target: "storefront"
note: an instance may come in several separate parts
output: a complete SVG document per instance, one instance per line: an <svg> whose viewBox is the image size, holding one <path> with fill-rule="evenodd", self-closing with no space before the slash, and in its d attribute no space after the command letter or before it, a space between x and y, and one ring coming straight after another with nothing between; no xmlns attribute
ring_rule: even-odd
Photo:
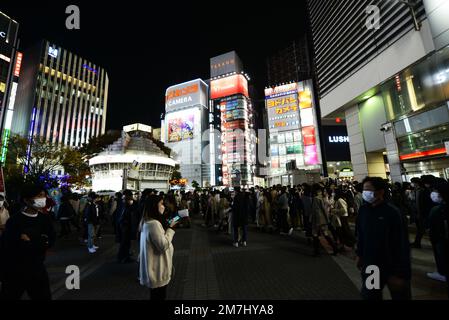
<svg viewBox="0 0 449 320"><path fill-rule="evenodd" d="M449 141L449 48L448 46L404 70L393 78L381 85L381 94L384 102L387 121L384 132L387 142L390 135L394 135L397 146L397 153L399 158L402 181L409 181L413 177L425 174L431 174L435 176L448 178L449 160L444 142ZM390 163L390 151L387 145L387 155Z"/></svg>

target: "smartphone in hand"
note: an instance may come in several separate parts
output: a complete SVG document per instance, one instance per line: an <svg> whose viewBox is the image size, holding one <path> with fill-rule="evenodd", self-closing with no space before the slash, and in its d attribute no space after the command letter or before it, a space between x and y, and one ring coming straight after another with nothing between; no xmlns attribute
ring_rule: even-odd
<svg viewBox="0 0 449 320"><path fill-rule="evenodd" d="M176 216L172 219L170 219L169 218L168 223L171 224L174 222L178 222L181 218L180 216Z"/></svg>

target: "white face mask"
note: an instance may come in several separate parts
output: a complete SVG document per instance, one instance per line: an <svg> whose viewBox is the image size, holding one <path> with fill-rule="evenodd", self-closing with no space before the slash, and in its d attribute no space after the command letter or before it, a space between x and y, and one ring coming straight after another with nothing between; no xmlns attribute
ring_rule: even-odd
<svg viewBox="0 0 449 320"><path fill-rule="evenodd" d="M33 207L40 209L45 208L46 206L46 198L37 198L39 199L35 199L33 203Z"/></svg>
<svg viewBox="0 0 449 320"><path fill-rule="evenodd" d="M375 200L376 200L374 195L374 191L363 191L362 196L364 201L365 200L367 202L372 204Z"/></svg>
<svg viewBox="0 0 449 320"><path fill-rule="evenodd" d="M432 192L430 196L433 202L439 204L440 204L444 201L443 200L439 193L437 192Z"/></svg>

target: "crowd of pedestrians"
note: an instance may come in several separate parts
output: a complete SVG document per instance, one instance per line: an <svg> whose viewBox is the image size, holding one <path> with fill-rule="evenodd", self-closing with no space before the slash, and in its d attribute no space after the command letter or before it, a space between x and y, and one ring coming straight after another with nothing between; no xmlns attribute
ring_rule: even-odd
<svg viewBox="0 0 449 320"><path fill-rule="evenodd" d="M20 211L7 204L4 194L0 194L0 239L2 298L11 299L20 298L25 291L32 298L51 298L48 277L44 264L46 252L55 242L57 235L54 228L55 220L59 221L59 238L65 238L76 230L81 244L86 246L86 254L96 254L104 228L112 228L118 246L117 263L138 263L137 277L140 284L150 289L152 299L165 299L173 271L173 240L176 228L190 228L194 218L203 220L203 227L228 234L232 245L237 248L249 246L248 226L252 225L260 232L275 233L285 237L302 232L316 257L321 255L322 243L327 243L334 255L352 251L357 258L357 266L361 272L362 286L361 294L364 299L382 299L382 289L387 286L393 299L411 299L411 266L410 247L421 250L424 234L429 233L437 269L427 274L429 278L447 283L449 259L448 218L449 185L446 180L429 176L411 179L411 183L390 183L382 178L368 177L360 183L356 182L327 180L320 183L285 186L280 185L264 188L257 186L251 188L199 189L192 191L170 191L166 193L148 188L139 194L128 190L107 197L91 192L84 196L65 192L57 209L45 190L37 186L27 186L22 193ZM380 271L379 287L373 290L368 284L372 265ZM409 225L416 225L416 237L409 242ZM131 249L137 246L136 253Z"/></svg>

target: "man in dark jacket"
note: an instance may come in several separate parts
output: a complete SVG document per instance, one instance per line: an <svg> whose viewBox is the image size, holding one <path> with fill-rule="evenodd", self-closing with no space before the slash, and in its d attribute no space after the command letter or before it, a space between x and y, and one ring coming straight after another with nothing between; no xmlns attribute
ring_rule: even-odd
<svg viewBox="0 0 449 320"><path fill-rule="evenodd" d="M130 251L131 247L131 241L136 239L136 234L133 234L134 227L133 226L135 220L138 215L138 209L137 205L134 201L133 194L131 190L125 190L123 194L124 196L124 201L120 212L118 212L118 231L120 234L120 245L118 254L117 259L119 263L128 263L133 262Z"/></svg>
<svg viewBox="0 0 449 320"><path fill-rule="evenodd" d="M362 273L362 298L368 300L381 300L383 288L387 285L394 300L407 300L411 299L410 281L411 277L411 260L407 234L399 212L396 208L385 201L385 195L387 188L386 184L382 178L368 177L363 182L363 198L365 202L360 209L357 219L356 226L358 234L357 249L357 265ZM376 274L376 267L379 272Z"/></svg>
<svg viewBox="0 0 449 320"><path fill-rule="evenodd" d="M98 204L99 196L94 192L90 192L88 195L88 202L84 209L84 219L87 226L88 234L88 249L89 253L95 253L99 247L95 245L96 239L96 234L99 223L100 215L100 208Z"/></svg>
<svg viewBox="0 0 449 320"><path fill-rule="evenodd" d="M436 204L431 200L430 196L432 189L434 183L436 178L431 175L425 175L421 177L421 181L424 187L420 191L418 195L417 208L416 224L417 228L416 236L414 242L410 245L414 248L421 248L421 241L425 233L429 226L429 216L432 209Z"/></svg>
<svg viewBox="0 0 449 320"><path fill-rule="evenodd" d="M240 187L235 187L235 196L232 205L232 219L234 247L238 247L240 242L240 245L246 247L247 243L247 230L249 215L249 197L245 193L241 191ZM239 227L242 231L242 237L239 242Z"/></svg>
<svg viewBox="0 0 449 320"><path fill-rule="evenodd" d="M19 213L11 217L8 221L6 225L1 244L2 247L0 261L2 272L2 290L0 296L1 300L16 300L20 299L25 291L31 300L51 300L51 295L48 274L44 263L47 249L53 246L55 239L55 233L49 214L42 214L46 204L46 195L44 189L35 185L28 185L21 192L22 197L25 208Z"/></svg>

